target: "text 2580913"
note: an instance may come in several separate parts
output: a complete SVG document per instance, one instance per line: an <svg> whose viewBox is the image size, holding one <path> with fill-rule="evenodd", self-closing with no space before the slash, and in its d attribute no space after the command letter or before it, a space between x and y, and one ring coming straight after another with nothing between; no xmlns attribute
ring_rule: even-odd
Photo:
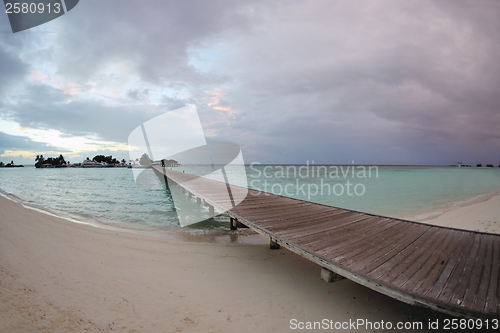
<svg viewBox="0 0 500 333"><path fill-rule="evenodd" d="M56 3L52 4L50 3L46 4L42 3L11 3L7 2L5 5L7 14L30 13L34 14L37 13L42 13L46 12L51 13L55 13L57 14L61 12L61 3Z"/></svg>

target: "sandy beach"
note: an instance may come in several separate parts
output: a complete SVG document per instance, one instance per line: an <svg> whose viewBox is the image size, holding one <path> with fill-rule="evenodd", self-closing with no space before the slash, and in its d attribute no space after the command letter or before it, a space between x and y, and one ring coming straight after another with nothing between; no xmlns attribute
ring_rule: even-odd
<svg viewBox="0 0 500 333"><path fill-rule="evenodd" d="M488 195L469 202L448 207L448 208L432 217L426 217L414 220L435 225L451 227L461 229L500 234L500 195Z"/></svg>
<svg viewBox="0 0 500 333"><path fill-rule="evenodd" d="M320 267L284 249L270 250L266 239L256 235L242 237L243 241L218 243L186 241L173 236L159 233L136 233L125 230L113 230L75 223L26 208L15 202L0 196L0 332L95 332L99 331L142 332L292 332L290 321L311 322L327 319L336 322L347 322L361 319L373 322L426 322L432 318L442 316L430 310L404 304L347 280L328 284L320 279ZM362 329L356 331L376 331Z"/></svg>

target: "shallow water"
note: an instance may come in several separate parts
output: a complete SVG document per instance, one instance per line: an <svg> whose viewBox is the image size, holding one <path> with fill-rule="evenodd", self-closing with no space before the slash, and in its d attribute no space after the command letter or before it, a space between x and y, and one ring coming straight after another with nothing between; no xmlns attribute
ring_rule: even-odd
<svg viewBox="0 0 500 333"><path fill-rule="evenodd" d="M376 214L399 217L419 215L458 202L464 202L492 192L500 192L500 168L415 167L377 167L345 166L310 166L273 166L258 165L246 166L246 176L249 187L309 201ZM136 185L131 169L121 168L76 168L36 169L32 167L0 169L0 189L5 193L13 195L26 204L48 210L62 216L81 220L146 229L180 229L175 208L168 189L163 188L151 169L144 171L156 186L146 189ZM227 230L228 216L221 215L183 229L193 234L204 234ZM176 169L197 175L209 173L212 166L190 166L186 165ZM226 167L226 171L237 185L245 185L245 175L237 172L237 168ZM197 207L202 210L208 208Z"/></svg>

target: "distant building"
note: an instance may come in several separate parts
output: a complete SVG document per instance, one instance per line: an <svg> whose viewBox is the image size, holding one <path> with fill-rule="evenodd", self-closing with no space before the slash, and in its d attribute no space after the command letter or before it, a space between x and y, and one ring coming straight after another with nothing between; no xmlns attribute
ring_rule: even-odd
<svg viewBox="0 0 500 333"><path fill-rule="evenodd" d="M175 167L180 166L180 162L179 164L176 160L172 159L167 159L169 160L165 160L165 165L168 167Z"/></svg>

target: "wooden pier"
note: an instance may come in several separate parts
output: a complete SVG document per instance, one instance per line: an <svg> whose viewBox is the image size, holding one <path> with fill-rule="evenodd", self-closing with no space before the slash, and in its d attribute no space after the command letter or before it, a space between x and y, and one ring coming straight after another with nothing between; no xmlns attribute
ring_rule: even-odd
<svg viewBox="0 0 500 333"><path fill-rule="evenodd" d="M329 282L335 281L343 277L406 303L428 307L438 311L454 315L476 318L500 318L500 235L435 226L332 207L249 189L245 200L234 207L227 184L155 166L157 175L168 178L169 183L177 185L218 211L225 211L231 218L231 230L243 225L269 238L271 248L284 247L320 265L322 278ZM248 190L231 184L231 192Z"/></svg>

